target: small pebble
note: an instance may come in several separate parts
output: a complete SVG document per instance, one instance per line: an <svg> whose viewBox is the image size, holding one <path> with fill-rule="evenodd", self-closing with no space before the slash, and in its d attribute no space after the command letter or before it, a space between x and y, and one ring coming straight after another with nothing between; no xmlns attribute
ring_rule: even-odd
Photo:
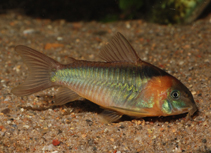
<svg viewBox="0 0 211 153"><path fill-rule="evenodd" d="M54 146L58 146L60 143L60 141L56 139L54 139L52 143Z"/></svg>
<svg viewBox="0 0 211 153"><path fill-rule="evenodd" d="M23 34L31 34L35 32L35 30L33 29L27 29L23 31Z"/></svg>
<svg viewBox="0 0 211 153"><path fill-rule="evenodd" d="M202 139L202 142L205 143L208 141L206 139Z"/></svg>
<svg viewBox="0 0 211 153"><path fill-rule="evenodd" d="M61 37L57 37L58 42L59 41L62 41L64 39Z"/></svg>
<svg viewBox="0 0 211 153"><path fill-rule="evenodd" d="M23 112L24 112L24 108L21 108L20 111Z"/></svg>
<svg viewBox="0 0 211 153"><path fill-rule="evenodd" d="M27 129L31 126L28 125L24 125L22 126Z"/></svg>
<svg viewBox="0 0 211 153"><path fill-rule="evenodd" d="M51 143L50 145L45 146L41 149L44 151L49 151L53 150L54 147Z"/></svg>
<svg viewBox="0 0 211 153"><path fill-rule="evenodd" d="M10 113L10 109L8 108L5 109L1 111L3 114L7 114Z"/></svg>

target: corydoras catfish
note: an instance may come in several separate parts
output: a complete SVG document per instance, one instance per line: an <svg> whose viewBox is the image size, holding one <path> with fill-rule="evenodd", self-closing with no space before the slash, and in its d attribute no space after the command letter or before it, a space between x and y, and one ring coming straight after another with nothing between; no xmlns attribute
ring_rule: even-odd
<svg viewBox="0 0 211 153"><path fill-rule="evenodd" d="M104 62L100 62L71 59L70 63L65 65L60 63L49 57L35 50L25 46L20 45L15 48L15 51L20 54L25 63L29 69L29 75L24 83L12 89L12 93L18 96L26 96L54 86L60 86L59 90L56 96L54 105L61 105L76 100L80 97L83 97L105 109L101 114L109 122L114 122L120 119L122 115L126 115L137 118L157 116L165 116L176 115L186 113L191 117L197 110L197 108L192 95L188 88L177 79L171 75L155 66L140 59L134 49L122 34L117 33L109 43L103 47L99 55Z"/></svg>

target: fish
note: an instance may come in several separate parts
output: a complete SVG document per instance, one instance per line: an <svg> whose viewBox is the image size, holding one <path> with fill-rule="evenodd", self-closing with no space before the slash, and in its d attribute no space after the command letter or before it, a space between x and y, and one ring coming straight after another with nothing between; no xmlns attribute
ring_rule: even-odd
<svg viewBox="0 0 211 153"><path fill-rule="evenodd" d="M22 58L29 70L29 74L25 82L14 88L10 91L17 96L26 96L55 86L59 86L58 93L56 93L54 105L62 105L76 100L82 97L98 105L103 108L103 112L100 115L108 122L116 122L124 115L136 118L168 116L177 115L187 113L187 116L191 116L198 110L192 94L186 86L176 78L165 71L155 66L140 59L135 50L126 38L121 33L117 32L114 36L100 51L99 56L103 61L92 61L80 60L70 57L70 61L69 64L62 64L40 52L26 46L20 45L16 46L15 50Z"/></svg>

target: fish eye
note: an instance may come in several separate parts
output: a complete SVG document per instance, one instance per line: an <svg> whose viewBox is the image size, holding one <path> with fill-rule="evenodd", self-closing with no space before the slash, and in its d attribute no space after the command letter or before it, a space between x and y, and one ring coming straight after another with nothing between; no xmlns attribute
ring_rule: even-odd
<svg viewBox="0 0 211 153"><path fill-rule="evenodd" d="M180 92L176 90L175 90L171 92L171 97L174 99L178 99L180 96Z"/></svg>

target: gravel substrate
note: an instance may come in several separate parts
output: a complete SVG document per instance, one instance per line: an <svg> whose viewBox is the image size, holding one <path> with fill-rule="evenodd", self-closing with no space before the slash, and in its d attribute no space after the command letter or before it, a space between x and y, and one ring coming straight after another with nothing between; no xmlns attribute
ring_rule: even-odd
<svg viewBox="0 0 211 153"><path fill-rule="evenodd" d="M12 12L0 15L0 106L0 153L19 152L50 152L54 153L67 152L94 152L109 153L162 152L211 152L211 45L211 14L205 18L197 21L190 25L184 25L170 26L147 23L141 20L131 21L122 21L110 23L86 22L67 22L63 20L52 21L45 19L35 19L22 15L18 15ZM28 71L20 56L14 50L15 45L25 45L40 51L62 63L68 63L68 57L73 57L77 59L90 60L100 60L97 56L102 46L118 31L122 33L132 44L142 59L151 63L165 70L179 79L191 90L199 110L189 122L185 120L186 115L182 115L169 117L162 117L146 118L138 120L125 117L118 123L106 124L102 123L99 114L102 110L96 105L84 99L58 107L49 107L56 92L56 88L47 90L25 97L17 97L10 93L11 89L26 79Z"/></svg>

